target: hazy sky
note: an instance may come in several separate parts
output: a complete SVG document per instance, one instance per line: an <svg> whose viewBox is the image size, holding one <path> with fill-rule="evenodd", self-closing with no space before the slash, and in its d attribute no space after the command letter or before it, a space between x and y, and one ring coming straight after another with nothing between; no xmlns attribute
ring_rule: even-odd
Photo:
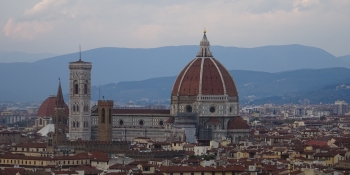
<svg viewBox="0 0 350 175"><path fill-rule="evenodd" d="M83 50L101 47L133 47L144 48L177 45L198 45L202 35L203 28L206 28L208 37L212 45L244 47L253 47L269 45L299 44L318 47L338 56L350 54L350 0L211 0L199 0L195 1L183 0L166 1L162 0L155 1L151 0L128 0L122 1L110 0L0 0L0 24L1 28L0 41L0 51L21 51L33 53L41 53L45 52L62 54L76 52L81 44Z"/></svg>

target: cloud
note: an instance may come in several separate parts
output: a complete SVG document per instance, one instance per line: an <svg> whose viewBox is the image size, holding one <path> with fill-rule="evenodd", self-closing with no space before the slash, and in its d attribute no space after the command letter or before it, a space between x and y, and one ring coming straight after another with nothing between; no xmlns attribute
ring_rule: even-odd
<svg viewBox="0 0 350 175"><path fill-rule="evenodd" d="M63 15L74 19L74 15L65 12L65 7L69 4L67 0L42 0L42 1L33 6L32 8L25 11L20 17L16 18L9 18L6 24L3 29L5 36L21 40L21 41L26 40L32 40L38 36L54 29L56 22L54 21L62 19Z"/></svg>
<svg viewBox="0 0 350 175"><path fill-rule="evenodd" d="M3 30L5 34L5 36L9 37L13 37L18 38L21 40L25 40L32 39L37 35L43 33L47 31L52 30L53 26L53 25L48 22L29 21L19 22L16 21L12 18L10 18L7 23L4 27Z"/></svg>
<svg viewBox="0 0 350 175"><path fill-rule="evenodd" d="M50 50L63 53L75 51L77 45L82 44L85 49L107 46L112 47L157 47L167 45L181 45L198 44L203 28L207 28L208 36L213 45L220 45L244 47L254 47L258 46L296 43L324 48L329 51L337 52L342 50L343 54L350 46L346 32L350 30L350 23L347 23L349 14L350 1L344 0L325 1L313 0L237 0L233 1L221 0L200 0L188 1L184 0L174 1L122 1L106 0L102 1L88 0L43 0L17 15L13 15L4 22L3 30L5 38L20 42L29 46L24 48L32 49L40 52L40 49ZM330 45L329 38L336 38ZM3 49L11 45L0 45ZM336 46L335 42L343 43ZM24 43L27 39L29 43Z"/></svg>

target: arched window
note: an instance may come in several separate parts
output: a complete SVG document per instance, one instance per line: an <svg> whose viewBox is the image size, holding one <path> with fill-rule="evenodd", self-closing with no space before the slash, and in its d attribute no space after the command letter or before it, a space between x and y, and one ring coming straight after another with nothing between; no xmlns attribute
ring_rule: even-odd
<svg viewBox="0 0 350 175"><path fill-rule="evenodd" d="M76 126L75 122L73 120L72 124L73 122L73 128L77 127Z"/></svg>
<svg viewBox="0 0 350 175"><path fill-rule="evenodd" d="M39 125L42 125L42 119L40 117L39 121Z"/></svg>
<svg viewBox="0 0 350 175"><path fill-rule="evenodd" d="M76 110L76 106L74 104L73 106L72 109L73 107L73 112L77 111Z"/></svg>
<svg viewBox="0 0 350 175"><path fill-rule="evenodd" d="M73 88L74 91L74 94L78 94L79 92L79 86L77 81L74 81L73 84L74 88L73 86L74 90Z"/></svg>
<svg viewBox="0 0 350 175"><path fill-rule="evenodd" d="M76 127L79 128L79 122L77 120L76 125Z"/></svg>
<svg viewBox="0 0 350 175"><path fill-rule="evenodd" d="M109 109L109 122L111 125L112 121L112 109Z"/></svg>
<svg viewBox="0 0 350 175"><path fill-rule="evenodd" d="M103 107L102 112L102 117L101 115L102 119L101 122L104 123L105 123L105 109Z"/></svg>
<svg viewBox="0 0 350 175"><path fill-rule="evenodd" d="M76 111L79 112L79 105L76 106Z"/></svg>
<svg viewBox="0 0 350 175"><path fill-rule="evenodd" d="M84 85L84 94L88 94L88 88L87 90L88 85L87 87L87 81Z"/></svg>
<svg viewBox="0 0 350 175"><path fill-rule="evenodd" d="M58 117L58 123L61 124L62 120L61 122L61 117Z"/></svg>
<svg viewBox="0 0 350 175"><path fill-rule="evenodd" d="M89 109L88 105L84 105L84 112L88 112L89 110Z"/></svg>

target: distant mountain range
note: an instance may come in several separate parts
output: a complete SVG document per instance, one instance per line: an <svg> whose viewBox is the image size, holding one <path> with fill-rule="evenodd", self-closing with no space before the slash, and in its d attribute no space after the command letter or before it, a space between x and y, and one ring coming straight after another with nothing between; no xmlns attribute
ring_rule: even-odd
<svg viewBox="0 0 350 175"><path fill-rule="evenodd" d="M347 55L338 57L340 59L349 63L350 63L350 55Z"/></svg>
<svg viewBox="0 0 350 175"><path fill-rule="evenodd" d="M58 54L48 53L34 53L16 52L0 52L0 63L9 63L20 62L24 62L28 63L33 62L44 59L49 58L56 56L58 56Z"/></svg>
<svg viewBox="0 0 350 175"><path fill-rule="evenodd" d="M307 101L314 104L323 103L334 103L334 101L341 99L350 101L350 69L344 68L329 68L325 69L308 69L289 71L277 73L270 73L253 71L235 70L229 71L234 78L239 94L240 101L244 104L283 103L303 103ZM107 99L112 99L116 101L125 102L131 100L137 103L160 103L169 104L170 94L176 76L170 77L154 78L141 81L133 81L107 84L102 86L94 86L92 92L92 98L97 99L103 96Z"/></svg>
<svg viewBox="0 0 350 175"><path fill-rule="evenodd" d="M350 68L350 62L346 61L347 57L338 58L321 49L317 48L299 45L287 45L283 46L269 46L253 48L244 48L212 46L211 50L216 58L229 70L236 70L231 72L237 84L242 101L246 96L253 99L268 97L272 95L281 95L285 93L306 91L324 86L337 80L333 75L345 79L348 69L324 69L322 68L339 67ZM170 46L164 47L147 49L103 48L94 49L82 52L82 59L93 64L92 74L93 94L94 99L98 99L97 85L104 85L100 89L110 86L119 91L108 93L107 89L101 91L107 96L128 100L138 100L131 96L142 97L136 94L154 94L153 99L170 99L170 91L175 77L189 61L194 58L199 48L198 46ZM68 93L68 62L79 60L79 52L53 57L30 63L0 63L0 101L43 101L50 95L56 93L59 76L61 80L64 93ZM301 85L293 79L289 80L288 76L300 79ZM129 93L121 93L119 98L118 93L123 92L123 86ZM311 77L305 76L305 71L309 71ZM330 76L327 81L322 80L329 74ZM279 86L284 80L287 86ZM323 69L321 70L304 70L302 69ZM165 77L163 78L149 79L155 77ZM134 84L137 88L131 88ZM154 88L152 92L147 90ZM153 87L160 84L160 87ZM269 88L259 88L260 86Z"/></svg>

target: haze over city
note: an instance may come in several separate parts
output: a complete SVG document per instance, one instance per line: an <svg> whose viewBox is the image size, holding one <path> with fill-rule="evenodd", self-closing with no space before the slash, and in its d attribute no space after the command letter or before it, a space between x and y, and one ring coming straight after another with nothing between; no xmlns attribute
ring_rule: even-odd
<svg viewBox="0 0 350 175"><path fill-rule="evenodd" d="M0 174L9 175L330 175L350 175L350 170L350 18L350 1L346 0L197 0L159 1L69 0L7 0L0 3Z"/></svg>

